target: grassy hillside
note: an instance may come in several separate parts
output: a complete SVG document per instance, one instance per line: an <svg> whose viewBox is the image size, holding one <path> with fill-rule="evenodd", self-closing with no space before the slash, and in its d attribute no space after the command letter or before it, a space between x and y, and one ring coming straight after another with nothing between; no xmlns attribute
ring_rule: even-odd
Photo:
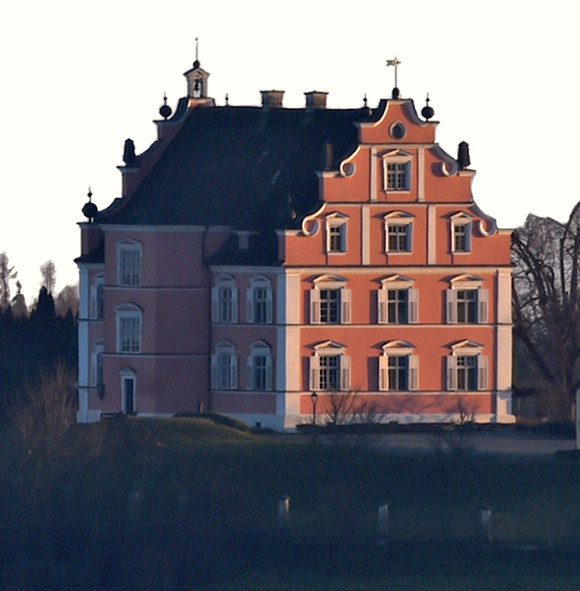
<svg viewBox="0 0 580 591"><path fill-rule="evenodd" d="M147 420L120 418L93 425L76 425L61 437L23 438L6 427L1 433L0 454L0 585L1 589L197 589L293 589L364 588L341 586L367 580L368 588L424 588L437 589L437 576L449 584L449 571L464 583L476 570L484 577L497 577L498 569L515 570L533 578L560 568L580 542L580 464L564 458L530 459L375 454L361 449L286 443L253 434L234 423L222 424L212 417ZM384 502L389 504L389 535L385 545L377 545L377 510ZM285 495L290 496L290 531L283 533L278 528L278 500ZM492 508L492 544L481 544L480 515L482 508ZM518 554L523 544L541 555L540 561ZM578 567L562 573L564 584L576 579ZM396 582L412 581L412 587L395 587ZM489 587L469 587L502 589L488 578Z"/></svg>

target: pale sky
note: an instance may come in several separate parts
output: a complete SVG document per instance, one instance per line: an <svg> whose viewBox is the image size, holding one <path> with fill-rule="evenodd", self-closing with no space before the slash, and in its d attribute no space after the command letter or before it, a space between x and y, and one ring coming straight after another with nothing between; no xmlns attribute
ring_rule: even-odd
<svg viewBox="0 0 580 591"><path fill-rule="evenodd" d="M156 139L154 124L165 91L172 108L186 92L184 73L195 59L195 36L199 37L199 57L202 67L211 73L208 92L221 105L227 92L232 105L259 105L261 89L286 90L284 106L302 107L306 90L328 91L328 108L360 107L365 92L372 107L391 94L394 70L384 63L396 55L401 61L398 83L403 98L413 98L419 112L428 91L438 125L437 139L442 148L455 157L460 140L470 142L472 168L478 171L472 188L476 202L504 228L517 227L529 213L565 220L580 196L575 180L578 157L580 78L578 70L580 4L574 1L464 0L367 1L355 3L298 0L284 4L272 1L103 0L89 3L83 0L33 0L5 4L0 25L2 140L0 182L2 205L0 245L17 269L28 300L39 291L41 263L52 258L57 268L57 290L79 279L73 260L79 253L79 223L89 184L99 209L120 195L123 140L132 137L140 154Z"/></svg>

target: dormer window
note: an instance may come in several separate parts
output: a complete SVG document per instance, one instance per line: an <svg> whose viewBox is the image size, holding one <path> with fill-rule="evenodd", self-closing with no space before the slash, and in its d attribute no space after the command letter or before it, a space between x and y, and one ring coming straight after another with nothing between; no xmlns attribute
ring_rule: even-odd
<svg viewBox="0 0 580 591"><path fill-rule="evenodd" d="M395 150L383 155L384 183L384 191L388 192L397 191L410 191L411 161L411 154L402 150Z"/></svg>
<svg viewBox="0 0 580 591"><path fill-rule="evenodd" d="M347 224L347 219L344 215L337 213L327 216L326 221L326 249L328 253L342 253L346 252Z"/></svg>
<svg viewBox="0 0 580 591"><path fill-rule="evenodd" d="M453 215L450 220L451 236L451 251L454 253L467 253L471 251L472 218L461 211L460 213Z"/></svg>
<svg viewBox="0 0 580 591"><path fill-rule="evenodd" d="M412 225L413 217L409 213L397 211L388 214L384 216L385 224L385 251L388 253L398 253L411 252L412 248Z"/></svg>

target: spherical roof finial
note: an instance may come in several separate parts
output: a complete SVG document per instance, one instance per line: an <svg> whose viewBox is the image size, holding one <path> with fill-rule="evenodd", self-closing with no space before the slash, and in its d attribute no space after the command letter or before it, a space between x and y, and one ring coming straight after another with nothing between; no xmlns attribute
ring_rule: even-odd
<svg viewBox="0 0 580 591"><path fill-rule="evenodd" d="M426 104L421 111L422 116L428 121L434 116L434 109L429 105L430 99L429 100L429 95L427 92L426 100Z"/></svg>
<svg viewBox="0 0 580 591"><path fill-rule="evenodd" d="M167 105L167 97L165 92L163 97L164 103L159 109L159 114L165 119L163 120L167 120L170 115L171 117L172 111L171 107Z"/></svg>
<svg viewBox="0 0 580 591"><path fill-rule="evenodd" d="M89 220L89 223L91 223L98 212L98 208L92 201L92 192L90 186L87 194L89 201L83 206L82 211L83 215Z"/></svg>

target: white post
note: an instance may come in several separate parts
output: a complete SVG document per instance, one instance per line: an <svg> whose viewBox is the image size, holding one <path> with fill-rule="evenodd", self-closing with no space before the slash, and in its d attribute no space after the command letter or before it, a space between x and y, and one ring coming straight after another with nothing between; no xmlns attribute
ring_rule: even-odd
<svg viewBox="0 0 580 591"><path fill-rule="evenodd" d="M491 516L491 509L481 509L481 524L482 534L483 538L490 542L492 541Z"/></svg>
<svg viewBox="0 0 580 591"><path fill-rule="evenodd" d="M378 531L380 537L386 538L388 534L388 502L383 505L379 506L378 513Z"/></svg>
<svg viewBox="0 0 580 591"><path fill-rule="evenodd" d="M290 498L288 495L286 495L280 499L278 503L278 521L280 530L285 531L289 528L289 520Z"/></svg>

